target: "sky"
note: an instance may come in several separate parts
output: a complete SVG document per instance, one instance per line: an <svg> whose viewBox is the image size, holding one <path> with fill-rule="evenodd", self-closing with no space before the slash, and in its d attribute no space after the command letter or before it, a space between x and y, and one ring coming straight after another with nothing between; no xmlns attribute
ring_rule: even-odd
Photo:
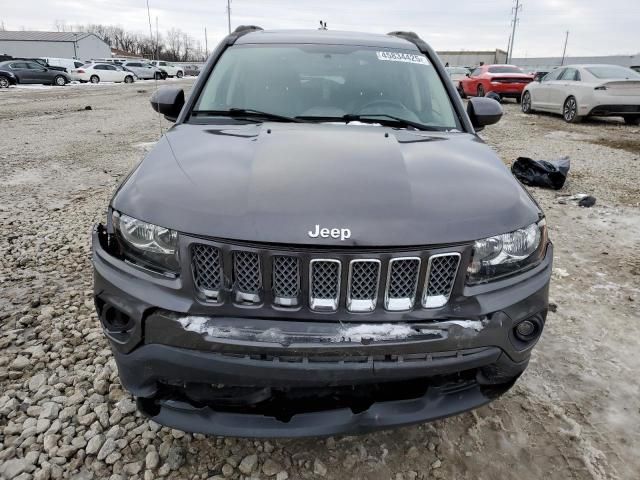
<svg viewBox="0 0 640 480"><path fill-rule="evenodd" d="M244 24L259 25L266 29L295 28L317 28L320 19L326 21L329 29L386 33L393 30L413 30L437 50L483 50L506 49L511 29L510 23L515 0L397 0L231 0L231 28ZM618 54L635 54L640 52L640 0L521 0L522 8L516 32L513 57L561 56L566 31L569 31L567 56L582 56ZM55 20L63 20L70 24L100 23L117 25L139 33L149 33L149 24L145 0L0 0L0 23L7 30L55 30ZM176 27L204 43L206 26L209 51L227 34L226 0L149 0L153 29L157 18L160 32Z"/></svg>

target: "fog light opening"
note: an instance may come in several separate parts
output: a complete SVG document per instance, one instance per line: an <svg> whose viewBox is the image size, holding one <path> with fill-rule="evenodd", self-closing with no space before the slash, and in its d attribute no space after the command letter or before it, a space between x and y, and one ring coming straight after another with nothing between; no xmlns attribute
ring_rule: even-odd
<svg viewBox="0 0 640 480"><path fill-rule="evenodd" d="M536 338L539 334L541 330L541 325L534 319L527 319L517 324L514 329L514 333L517 339L524 342L528 342Z"/></svg>

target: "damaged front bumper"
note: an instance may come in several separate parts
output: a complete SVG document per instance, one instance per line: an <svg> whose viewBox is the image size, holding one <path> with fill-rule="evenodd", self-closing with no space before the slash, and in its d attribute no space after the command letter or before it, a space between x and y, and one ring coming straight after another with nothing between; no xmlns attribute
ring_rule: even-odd
<svg viewBox="0 0 640 480"><path fill-rule="evenodd" d="M508 390L527 365L530 353L539 336L529 342L521 342L512 334L516 325L526 319L537 321L542 331L546 316L552 249L550 245L544 262L518 281L500 282L501 288L471 287L469 300L456 313L455 317L396 323L347 323L266 318L216 316L183 292L180 278L168 279L129 265L105 252L94 231L93 251L95 299L102 326L111 343L122 385L138 399L139 408L157 422L181 430L220 435L251 437L290 437L357 433L438 419L481 406Z"/></svg>

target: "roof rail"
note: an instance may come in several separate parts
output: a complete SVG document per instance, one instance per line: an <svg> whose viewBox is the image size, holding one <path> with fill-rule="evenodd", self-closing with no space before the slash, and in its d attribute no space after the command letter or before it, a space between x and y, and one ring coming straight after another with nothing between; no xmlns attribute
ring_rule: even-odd
<svg viewBox="0 0 640 480"><path fill-rule="evenodd" d="M261 27L252 25L240 25L231 33L226 37L226 45L232 45L242 36L252 32L264 30Z"/></svg>
<svg viewBox="0 0 640 480"><path fill-rule="evenodd" d="M389 33L386 35L397 37L408 41L412 43L417 46L419 50L423 53L431 53L431 49L429 47L415 32L407 31L394 31Z"/></svg>
<svg viewBox="0 0 640 480"><path fill-rule="evenodd" d="M263 30L263 28L259 26L251 25L242 25L237 27L234 31L234 33L241 34L239 33L244 34L248 33L252 31L259 31Z"/></svg>

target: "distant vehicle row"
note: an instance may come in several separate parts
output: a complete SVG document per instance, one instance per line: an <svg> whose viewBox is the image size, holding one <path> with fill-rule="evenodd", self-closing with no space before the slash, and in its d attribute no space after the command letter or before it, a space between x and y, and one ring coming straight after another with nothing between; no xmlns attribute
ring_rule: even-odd
<svg viewBox="0 0 640 480"><path fill-rule="evenodd" d="M522 111L526 113L541 111L560 114L566 122L575 123L589 116L621 116L627 124L640 125L640 73L633 69L616 65L594 64L592 65L571 65L556 68L550 72L535 72L530 75L515 65L483 65L465 73L465 67L447 67L447 71L462 97L473 96L494 96L498 99L513 98L518 102L522 102Z"/></svg>

